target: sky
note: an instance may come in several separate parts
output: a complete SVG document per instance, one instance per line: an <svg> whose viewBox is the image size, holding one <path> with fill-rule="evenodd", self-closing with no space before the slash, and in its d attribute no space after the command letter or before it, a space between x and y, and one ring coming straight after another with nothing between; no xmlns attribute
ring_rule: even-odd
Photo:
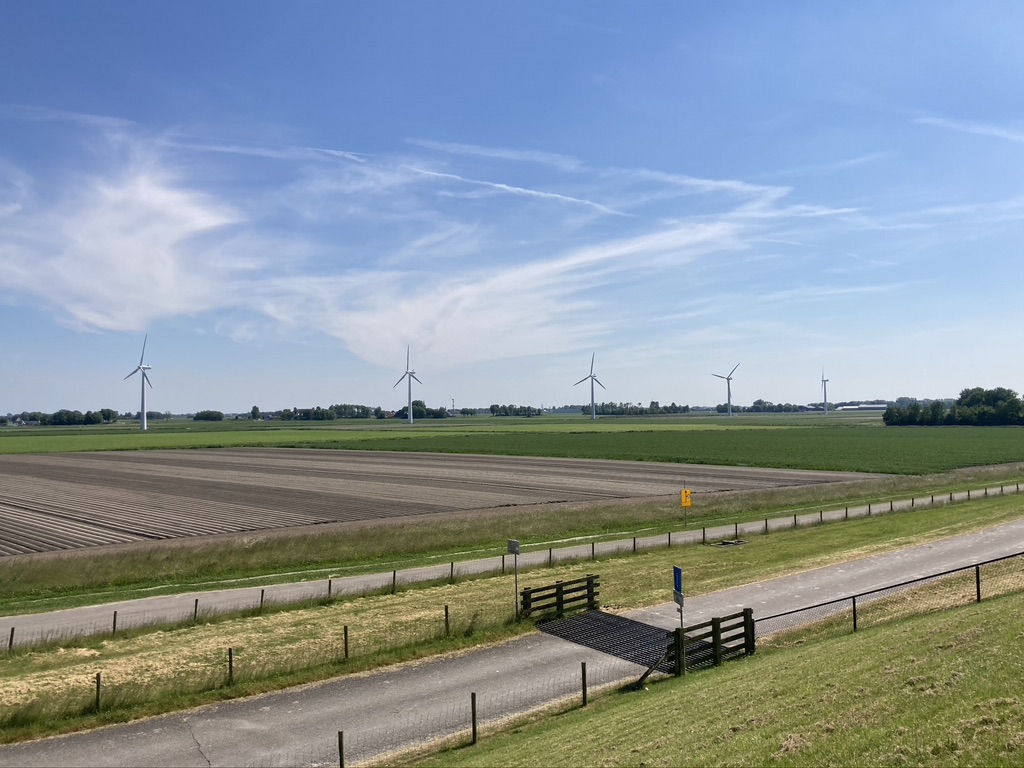
<svg viewBox="0 0 1024 768"><path fill-rule="evenodd" d="M1024 44L1024 4L1017 2L609 2L605 0L374 3L159 0L0 2L0 412L139 408L139 354L151 367L147 409L164 412L271 410L351 402L397 410L404 404L407 353L418 379L412 395L432 407L587 403L592 357L601 402L723 404L730 369L733 404L820 402L823 376L830 401L954 397L967 386L1024 388Z"/></svg>

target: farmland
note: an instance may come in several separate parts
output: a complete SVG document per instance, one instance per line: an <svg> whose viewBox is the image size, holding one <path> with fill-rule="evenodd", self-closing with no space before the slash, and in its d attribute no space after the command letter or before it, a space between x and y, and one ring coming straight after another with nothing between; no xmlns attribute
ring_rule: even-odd
<svg viewBox="0 0 1024 768"><path fill-rule="evenodd" d="M606 419L593 422L584 419L544 417L535 419L469 418L407 425L385 420L297 427L291 422L230 421L214 424L186 421L157 422L146 434L123 427L16 429L0 430L0 454L159 449L253 447L299 447L360 450L553 457L888 473L913 475L945 472L953 469L1024 461L1024 433L1016 428L882 428L879 417L859 414L768 416L746 415L732 419L708 416L637 419Z"/></svg>

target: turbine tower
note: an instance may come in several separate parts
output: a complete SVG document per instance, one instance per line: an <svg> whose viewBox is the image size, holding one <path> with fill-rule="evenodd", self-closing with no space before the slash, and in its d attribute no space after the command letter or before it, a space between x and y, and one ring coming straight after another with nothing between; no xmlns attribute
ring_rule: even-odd
<svg viewBox="0 0 1024 768"><path fill-rule="evenodd" d="M711 374L714 376L726 380L727 384L727 408L728 416L732 417L731 398L731 382L733 374L740 364L738 363L726 377L718 374Z"/></svg>
<svg viewBox="0 0 1024 768"><path fill-rule="evenodd" d="M822 387L823 397L824 414L827 415L828 413L827 390L827 383L830 381L824 377L824 371L822 368L822 376L821 383Z"/></svg>
<svg viewBox="0 0 1024 768"><path fill-rule="evenodd" d="M146 334L138 366L124 378L126 380L135 374L141 372L141 399L140 422L140 430L144 432L147 428L146 405L146 387L147 383L152 389L152 385L148 378L147 371L151 370L151 366L144 364L144 358L146 343L148 339L148 334Z"/></svg>
<svg viewBox="0 0 1024 768"><path fill-rule="evenodd" d="M416 377L415 373L410 366L410 348L407 346L407 363L405 372L395 384L393 388L397 387L404 379L408 379L408 389L407 420L409 424L414 424L412 402L412 381L415 380L422 385L422 382Z"/></svg>
<svg viewBox="0 0 1024 768"><path fill-rule="evenodd" d="M594 383L596 382L599 385L604 389L606 389L603 384L599 381L594 373L594 359L597 353L593 353L592 356L591 366L589 375L576 382L575 386L589 379L591 383L591 414L592 420L596 420L596 407Z"/></svg>

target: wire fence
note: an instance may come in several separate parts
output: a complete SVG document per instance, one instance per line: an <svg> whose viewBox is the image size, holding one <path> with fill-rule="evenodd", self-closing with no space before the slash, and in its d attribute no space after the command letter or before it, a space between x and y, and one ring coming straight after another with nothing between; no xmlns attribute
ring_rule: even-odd
<svg viewBox="0 0 1024 768"><path fill-rule="evenodd" d="M755 622L758 647L786 647L817 639L840 635L907 617L940 611L1024 590L1024 552L916 579L894 585L759 619Z"/></svg>

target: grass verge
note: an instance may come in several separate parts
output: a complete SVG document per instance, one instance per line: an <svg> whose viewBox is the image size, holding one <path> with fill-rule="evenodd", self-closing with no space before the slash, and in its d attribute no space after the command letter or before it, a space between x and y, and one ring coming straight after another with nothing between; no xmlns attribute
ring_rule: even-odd
<svg viewBox="0 0 1024 768"><path fill-rule="evenodd" d="M0 614L37 612L161 594L329 578L491 556L504 551L507 539L520 539L527 549L544 549L568 541L599 541L631 535L657 535L682 529L682 515L676 500L615 506L517 510L480 516L458 516L439 521L408 521L375 528L369 527L332 530L317 526L287 535L266 532L208 541L181 540L143 547L118 547L116 551L59 553L0 558ZM688 515L689 528L739 523L814 511L830 505L880 503L914 494L943 494L979 485L1018 482L1022 468L1018 465L957 471L937 476L884 478L850 483L752 492L697 495L695 506Z"/></svg>
<svg viewBox="0 0 1024 768"><path fill-rule="evenodd" d="M510 623L512 578L506 575L308 606L300 609L245 616L110 639L96 639L6 655L0 662L0 739L12 741L86 727L284 687L403 660L429 656L508 638L530 630L529 624ZM669 589L658 588L673 564L682 564L688 573L688 594L697 595L774 576L874 554L1020 518L1024 512L1024 500L1014 495L950 506L894 513L886 516L797 529L752 538L745 547L728 550L697 545L642 552L637 555L559 565L521 575L523 588L570 579L595 571L602 575L602 605L616 611L664 603ZM100 672L112 692L98 713L92 704L95 673ZM233 648L236 678L227 685L227 648ZM342 627L349 627L349 654L344 654ZM445 607L450 607L448 632L444 625Z"/></svg>
<svg viewBox="0 0 1024 768"><path fill-rule="evenodd" d="M393 764L429 766L721 766L923 765L934 766L1018 766L1024 763L1024 699L1020 691L1024 662L1018 651L1024 638L1020 622L1012 619L1024 612L1024 595L1017 594L937 614L915 617L868 630L780 651L765 651L718 669L654 683L642 691L600 697L589 707L515 726L509 732L486 736L477 746L460 748L414 761L407 755Z"/></svg>

